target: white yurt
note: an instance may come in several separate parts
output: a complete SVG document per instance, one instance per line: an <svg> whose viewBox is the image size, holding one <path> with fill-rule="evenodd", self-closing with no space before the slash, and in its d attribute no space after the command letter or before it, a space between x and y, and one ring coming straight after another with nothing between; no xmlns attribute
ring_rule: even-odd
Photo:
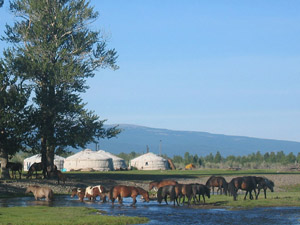
<svg viewBox="0 0 300 225"><path fill-rule="evenodd" d="M74 170L81 171L108 171L113 170L113 163L112 158L100 154L95 151L93 151L90 149L86 149L73 155L65 159L64 168L68 171Z"/></svg>
<svg viewBox="0 0 300 225"><path fill-rule="evenodd" d="M153 153L149 152L133 159L130 162L130 167L134 167L138 169L139 170L165 170L169 169L168 163L167 160Z"/></svg>
<svg viewBox="0 0 300 225"><path fill-rule="evenodd" d="M28 171L31 165L36 162L38 163L41 162L41 154L37 154L35 155L34 155L30 157L24 159L24 171ZM54 164L56 165L58 170L62 170L64 168L64 164L65 158L57 155L55 155L54 158Z"/></svg>
<svg viewBox="0 0 300 225"><path fill-rule="evenodd" d="M102 155L104 155L110 158L112 158L114 170L119 170L126 169L127 167L127 166L124 159L120 158L113 154L105 151L103 150L99 150L96 152Z"/></svg>

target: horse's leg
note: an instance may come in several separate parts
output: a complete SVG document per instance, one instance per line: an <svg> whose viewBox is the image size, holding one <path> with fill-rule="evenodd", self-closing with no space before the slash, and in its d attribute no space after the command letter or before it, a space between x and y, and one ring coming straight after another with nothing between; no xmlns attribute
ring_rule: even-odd
<svg viewBox="0 0 300 225"><path fill-rule="evenodd" d="M248 193L248 190L247 189L244 199L245 201Z"/></svg>
<svg viewBox="0 0 300 225"><path fill-rule="evenodd" d="M203 196L204 205L205 203L205 195L203 193L202 198Z"/></svg>
<svg viewBox="0 0 300 225"><path fill-rule="evenodd" d="M136 195L134 195L133 197L132 195L133 201L132 206L136 206L135 205L137 201L136 198Z"/></svg>
<svg viewBox="0 0 300 225"><path fill-rule="evenodd" d="M167 199L167 195L165 195L164 199L167 205L168 205Z"/></svg>
<svg viewBox="0 0 300 225"><path fill-rule="evenodd" d="M264 193L265 199L267 198L266 195L266 190L268 189L264 189Z"/></svg>
<svg viewBox="0 0 300 225"><path fill-rule="evenodd" d="M258 188L258 191L256 195L256 198L257 200L260 193L260 188Z"/></svg>

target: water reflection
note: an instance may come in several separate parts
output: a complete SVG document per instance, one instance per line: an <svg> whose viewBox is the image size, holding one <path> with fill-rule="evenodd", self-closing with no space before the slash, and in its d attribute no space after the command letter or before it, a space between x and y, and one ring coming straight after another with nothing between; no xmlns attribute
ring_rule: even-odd
<svg viewBox="0 0 300 225"><path fill-rule="evenodd" d="M300 224L300 207L285 207L263 208L258 208L247 210L242 210L234 211L223 209L197 209L184 206L177 207L163 204L160 205L156 202L152 201L147 203L138 198L135 208L131 206L132 202L132 198L124 198L124 205L120 206L117 202L113 208L111 203L91 202L81 202L76 198L72 198L68 195L56 196L55 202L35 201L33 197L28 197L4 199L0 199L0 207L25 206L29 206L40 205L53 207L62 206L82 206L91 207L105 211L110 215L144 216L150 219L150 225L158 224L162 225L167 224L203 224L207 225L214 224L248 224L246 225L267 224L273 225L282 224L292 224L290 225Z"/></svg>

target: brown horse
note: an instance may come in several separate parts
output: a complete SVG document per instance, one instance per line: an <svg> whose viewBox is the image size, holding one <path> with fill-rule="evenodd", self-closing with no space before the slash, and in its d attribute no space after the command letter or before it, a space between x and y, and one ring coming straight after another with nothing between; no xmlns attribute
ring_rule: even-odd
<svg viewBox="0 0 300 225"><path fill-rule="evenodd" d="M168 185L174 185L178 184L178 182L173 180L163 180L159 181L154 181L150 182L149 187L149 191L153 189L155 186L158 190L161 187Z"/></svg>
<svg viewBox="0 0 300 225"><path fill-rule="evenodd" d="M84 188L73 188L71 194L71 198L73 198L76 194L82 203L85 196L86 189Z"/></svg>
<svg viewBox="0 0 300 225"><path fill-rule="evenodd" d="M270 192L274 192L274 182L264 177L258 177L254 176L255 181L256 180L258 192L257 193L256 198L257 200L261 189L265 190L264 191L264 195L265 199L267 198L266 195L266 191L268 188L272 191Z"/></svg>
<svg viewBox="0 0 300 225"><path fill-rule="evenodd" d="M19 179L21 179L22 170L22 166L23 167L21 163L17 162L18 163L11 162L7 162L6 168L12 171L12 178L15 177L13 178L17 179L16 176L16 172L20 173L19 174Z"/></svg>
<svg viewBox="0 0 300 225"><path fill-rule="evenodd" d="M117 197L118 199L119 204L122 204L123 202L123 197L131 197L133 200L132 206L134 206L136 203L136 198L138 195L142 195L143 198L147 201L149 201L149 196L148 192L142 192L137 188L133 186L117 185L110 189L110 192L109 197L112 202L112 205L114 205L114 202Z"/></svg>
<svg viewBox="0 0 300 225"><path fill-rule="evenodd" d="M31 178L34 172L36 173L36 180L37 178L37 171L43 171L43 175L45 179L46 177L46 171L47 173L46 169L47 170L44 166L42 162L38 162L40 163L33 163L30 167L28 171L27 178L26 176L27 180L30 176Z"/></svg>
<svg viewBox="0 0 300 225"><path fill-rule="evenodd" d="M138 187L136 187L139 193L140 196L141 194L141 197L144 201L149 202L150 201L149 194L147 191L142 188Z"/></svg>
<svg viewBox="0 0 300 225"><path fill-rule="evenodd" d="M245 177L241 177L233 178L230 183L231 183L234 185L236 193L239 189L243 190L247 191L246 192L244 199L245 201L246 199L248 192L251 200L253 200L254 199L252 193L253 190L255 194L256 197L256 189L257 183L254 177L252 176L243 176ZM236 194L234 194L234 200L236 200ZM232 190L232 187L231 188Z"/></svg>
<svg viewBox="0 0 300 225"><path fill-rule="evenodd" d="M58 183L58 185L61 180L65 185L66 177L60 170L56 170L55 172L57 177Z"/></svg>
<svg viewBox="0 0 300 225"><path fill-rule="evenodd" d="M210 197L210 191L209 187L206 186L206 185L195 183L196 184L192 184L192 189L194 202L194 204L198 193L199 198L198 201L200 204L200 197L201 195L204 201L205 204L205 194L209 199Z"/></svg>
<svg viewBox="0 0 300 225"><path fill-rule="evenodd" d="M176 186L172 185L165 185L167 186L160 187L157 192L157 199L160 204L164 198L165 201L167 205L168 204L167 200L167 196L170 196L170 200L171 202L174 201L174 207L175 205L175 200L178 206L179 206L178 200L177 199L177 195L175 189Z"/></svg>
<svg viewBox="0 0 300 225"><path fill-rule="evenodd" d="M224 193L221 191L224 190L225 195L227 195L228 185L228 184L224 177L220 176L212 176L207 180L206 185L206 186L210 188L211 186L212 188L212 192L214 195L214 187L218 187L217 191L217 195L220 189L220 194Z"/></svg>
<svg viewBox="0 0 300 225"><path fill-rule="evenodd" d="M188 201L188 206L190 203L191 199L193 196L192 184L179 184L175 185L175 190L176 194L179 198L179 202L181 202L181 198L183 197L182 203L184 206L185 201L185 197L187 197Z"/></svg>
<svg viewBox="0 0 300 225"><path fill-rule="evenodd" d="M35 185L33 186L28 186L25 193L29 193L32 192L35 198L35 200L39 200L41 198L46 198L46 201L50 201L54 200L53 192L50 188L46 187L42 187Z"/></svg>

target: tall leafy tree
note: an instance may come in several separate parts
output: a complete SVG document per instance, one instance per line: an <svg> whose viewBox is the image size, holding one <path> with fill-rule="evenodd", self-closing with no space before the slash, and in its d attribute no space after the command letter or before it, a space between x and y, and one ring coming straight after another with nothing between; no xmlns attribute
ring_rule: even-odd
<svg viewBox="0 0 300 225"><path fill-rule="evenodd" d="M0 151L1 171L2 169L1 178L7 179L10 178L9 172L6 168L7 163L9 155L14 155L17 151L24 150L29 142L26 140L30 140L31 132L32 127L30 121L30 108L27 104L29 97L30 93L30 89L24 84L23 80L18 79L17 77L10 73L4 62L1 59L0 64Z"/></svg>
<svg viewBox="0 0 300 225"><path fill-rule="evenodd" d="M91 30L90 25L99 16L86 0L15 0L10 2L10 9L19 20L12 26L7 25L4 40L12 43L14 47L6 49L6 54L15 56L10 65L14 68L14 72L31 83L34 92L32 101L35 108L34 113L36 124L36 135L40 141L40 150L42 154L42 160L45 165L53 165L55 151L65 149L68 145L75 148L82 147L87 143L94 141L99 138L111 138L121 131L115 127L108 129L102 128L105 120L101 120L94 112L86 110L79 93L87 91L86 79L94 76L96 69L109 67L113 69L118 69L116 64L117 54L114 49L107 49L107 43L100 32Z"/></svg>

